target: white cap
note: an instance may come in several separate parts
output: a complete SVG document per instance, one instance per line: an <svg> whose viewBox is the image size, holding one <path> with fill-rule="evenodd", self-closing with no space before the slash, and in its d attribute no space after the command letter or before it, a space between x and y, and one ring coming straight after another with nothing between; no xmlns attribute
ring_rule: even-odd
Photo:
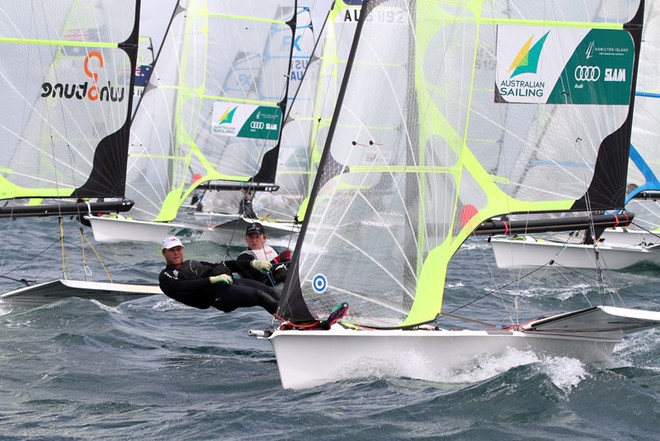
<svg viewBox="0 0 660 441"><path fill-rule="evenodd" d="M183 247L183 245L179 238L174 236L171 236L164 239L163 238L162 245L163 249L170 249L179 246Z"/></svg>

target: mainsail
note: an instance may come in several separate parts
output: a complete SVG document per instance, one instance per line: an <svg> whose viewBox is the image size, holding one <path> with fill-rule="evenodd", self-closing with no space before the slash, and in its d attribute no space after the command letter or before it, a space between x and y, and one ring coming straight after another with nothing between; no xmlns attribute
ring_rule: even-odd
<svg viewBox="0 0 660 441"><path fill-rule="evenodd" d="M290 106L285 117L280 148L276 182L279 190L270 193L262 192L255 195L254 205L257 212L277 221L303 220L314 177L321 155L334 109L340 81L343 75L359 13L358 6L343 2L333 3L331 8L329 1L299 2L300 5L313 4L299 8L289 90Z"/></svg>
<svg viewBox="0 0 660 441"><path fill-rule="evenodd" d="M453 254L481 222L501 214L622 208L631 125L635 59L641 31L640 1L608 2L593 0L542 3L523 1L497 3L474 1L367 1L363 3L359 25L305 221L294 256L278 314L294 322L325 318L337 304L348 301L351 321L371 327L406 326L433 321L441 311L446 267Z"/></svg>
<svg viewBox="0 0 660 441"><path fill-rule="evenodd" d="M130 114L138 36L139 1L131 0L111 2L70 0L58 2L35 3L9 0L0 6L4 18L0 24L0 49L3 61L0 70L4 85L0 97L7 111L0 132L3 141L0 147L0 199L28 199L34 202L28 208L12 205L3 207L3 215L12 216L20 211L21 215L58 215L68 210L64 205L37 205L42 199L71 198L86 200L90 198L122 198L124 193ZM74 206L73 212L96 211L86 202ZM106 203L106 207L122 205Z"/></svg>
<svg viewBox="0 0 660 441"><path fill-rule="evenodd" d="M178 3L156 62L154 70L136 114L131 139L128 192L136 201L133 218L166 222L175 219L179 208L200 184L210 181L230 181L243 183L258 181L273 184L275 177L277 155L272 153L278 145L283 111L286 107L287 76L293 39L294 1L287 5L258 1L234 2L209 2L205 0L189 0Z"/></svg>
<svg viewBox="0 0 660 441"><path fill-rule="evenodd" d="M655 200L660 196L660 157L657 146L660 125L658 121L660 117L660 67L657 61L660 54L660 5L656 2L646 2L645 24L640 55L639 71L637 82L635 105L628 176L629 191L626 197L626 208L636 214L636 224L647 230L657 229L660 225L660 211ZM653 199L654 201L640 201L636 199Z"/></svg>
<svg viewBox="0 0 660 441"><path fill-rule="evenodd" d="M110 303L159 293L158 287L86 281L93 274L84 253L87 241L78 225L81 239L80 257L84 281L68 279L73 259L68 253L64 235L64 215L73 214L73 219L81 219L82 215L128 210L132 203L124 200L129 135L138 44L140 2L136 0L101 1L75 0L28 2L9 0L0 5L3 20L0 26L1 75L4 80L0 95L6 110L0 129L2 140L0 147L0 198L7 200L0 213L3 217L36 216L59 216L59 233L62 279L34 285L37 281L1 276L28 286L2 295L1 300L49 301L68 296L92 297ZM38 258L27 278L32 279L45 267ZM105 264L101 260L100 265L109 277Z"/></svg>

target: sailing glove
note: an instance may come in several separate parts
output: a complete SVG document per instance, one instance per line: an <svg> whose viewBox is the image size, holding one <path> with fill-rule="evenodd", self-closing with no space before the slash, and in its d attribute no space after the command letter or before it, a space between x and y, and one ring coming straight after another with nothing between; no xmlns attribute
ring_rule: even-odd
<svg viewBox="0 0 660 441"><path fill-rule="evenodd" d="M209 277L210 282L213 284L217 283L221 283L229 285L232 284L233 280L232 277L226 274L221 275Z"/></svg>
<svg viewBox="0 0 660 441"><path fill-rule="evenodd" d="M251 265L253 268L258 270L265 274L267 274L270 270L272 268L272 264L270 262L263 260L251 260Z"/></svg>

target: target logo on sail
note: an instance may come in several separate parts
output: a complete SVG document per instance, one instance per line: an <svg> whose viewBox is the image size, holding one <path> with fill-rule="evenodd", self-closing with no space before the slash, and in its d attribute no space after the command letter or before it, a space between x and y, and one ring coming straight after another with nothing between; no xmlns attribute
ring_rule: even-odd
<svg viewBox="0 0 660 441"><path fill-rule="evenodd" d="M46 97L70 99L75 98L79 100L87 99L91 101L106 101L119 102L123 101L126 88L113 86L110 81L100 87L98 83L99 72L104 66L104 60L102 54L96 51L91 51L83 60L83 70L86 76L91 79L91 85L89 81L77 84L67 83L59 83L53 84L49 82L43 83L41 97Z"/></svg>

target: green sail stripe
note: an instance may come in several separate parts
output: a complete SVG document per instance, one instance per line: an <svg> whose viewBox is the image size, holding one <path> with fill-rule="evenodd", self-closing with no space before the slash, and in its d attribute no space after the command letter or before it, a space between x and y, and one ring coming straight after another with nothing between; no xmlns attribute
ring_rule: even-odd
<svg viewBox="0 0 660 441"><path fill-rule="evenodd" d="M69 197L76 188L46 188L32 187L28 188L16 185L0 175L0 199L23 198L30 198L37 194L38 194L42 197L50 197L54 198L59 197Z"/></svg>
<svg viewBox="0 0 660 441"><path fill-rule="evenodd" d="M287 22L283 20L270 19L261 17L248 16L236 15L232 14L212 13L207 13L206 16L214 18L225 18L248 21L287 25ZM191 8L193 11L198 8Z"/></svg>
<svg viewBox="0 0 660 441"><path fill-rule="evenodd" d="M184 166L174 167L172 182L180 182L179 186L174 184L165 197L160 210L154 221L168 222L176 218L178 210L183 200L185 181L185 171L189 166L192 152L188 151L185 155L181 154L184 146L192 145L194 142L190 135L184 132L184 124L181 116L184 102L188 100L181 95L193 98L199 97L198 91L205 91L205 81L196 89L192 89L186 85L185 75L189 61L187 57L182 57L181 72L179 79L179 85L170 89L178 90L174 111L175 115L175 135L174 139L175 151L174 158L180 158ZM205 2L203 7L189 7L186 12L189 16L201 17L205 20L205 26L199 28L208 31L208 6ZM185 39L182 49L183 54L190 52L191 41ZM193 32L192 25L193 20L186 20L185 29L186 34ZM204 58L205 70L208 62ZM198 114L201 103L196 110Z"/></svg>
<svg viewBox="0 0 660 441"><path fill-rule="evenodd" d="M199 95L203 98L213 99L217 101L229 102L233 103L252 104L267 107L272 107L274 108L279 106L271 101L267 101L250 99L234 98L225 96Z"/></svg>
<svg viewBox="0 0 660 441"><path fill-rule="evenodd" d="M239 103L248 104L252 104L270 107L277 107L277 104L271 101L267 101L251 99L246 99L234 97L221 96L215 95L209 95L195 91L196 92L189 92L190 96L194 96L196 98L212 99L218 101ZM168 90L193 90L188 87L182 86L162 85L164 86L159 86L159 89Z"/></svg>
<svg viewBox="0 0 660 441"><path fill-rule="evenodd" d="M0 43L28 44L29 45L57 46L80 47L90 47L113 48L118 48L118 43L101 42L95 41L86 42L82 41L66 40L29 39L14 38L0 37Z"/></svg>
<svg viewBox="0 0 660 441"><path fill-rule="evenodd" d="M453 173L457 170L455 166L447 167L449 166L425 166L421 165L417 166L401 165L377 165L373 166L365 165L351 165L350 170L351 174L358 173L399 173L397 174L408 173L416 174L423 173L427 173L432 174L437 173L441 173L445 174L449 173Z"/></svg>
<svg viewBox="0 0 660 441"><path fill-rule="evenodd" d="M473 23L479 25L496 25L501 24L535 26L555 27L576 28L601 29L623 29L624 23L600 22L588 22L578 21L574 22L545 20L523 19L516 19L501 17L481 17L477 18L461 17L456 17L449 15L443 15L437 18L446 24L465 23ZM480 12L480 7L475 9Z"/></svg>
<svg viewBox="0 0 660 441"><path fill-rule="evenodd" d="M184 160L187 158L185 157L176 156L170 155L157 154L141 153L133 153L129 154L130 157L141 158L165 159L180 160Z"/></svg>

